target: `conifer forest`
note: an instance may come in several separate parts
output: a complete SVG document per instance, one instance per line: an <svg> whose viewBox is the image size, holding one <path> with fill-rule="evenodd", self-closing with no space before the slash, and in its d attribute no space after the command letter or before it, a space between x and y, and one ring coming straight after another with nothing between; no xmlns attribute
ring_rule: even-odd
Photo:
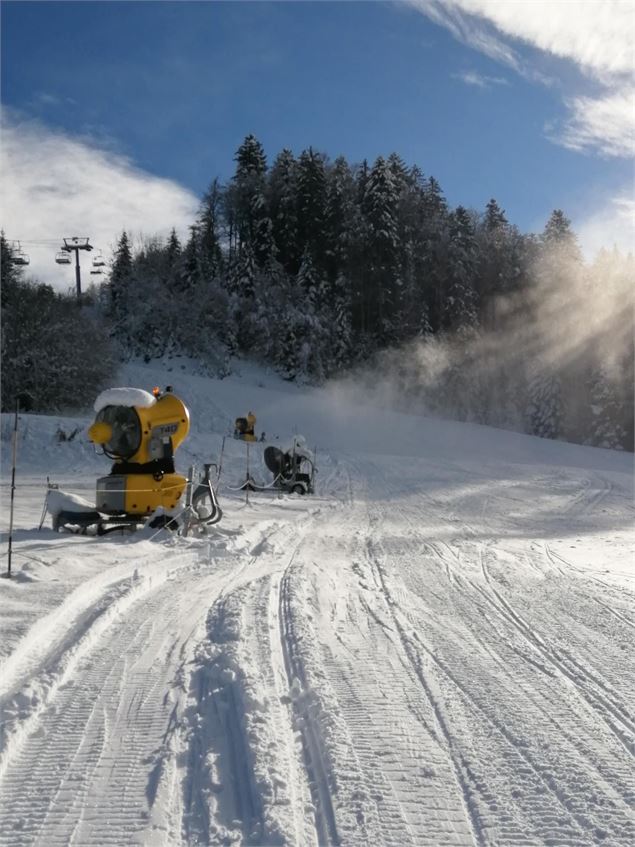
<svg viewBox="0 0 635 847"><path fill-rule="evenodd" d="M34 412L84 408L101 388L111 383L118 362L134 357L152 359L181 355L197 359L209 374L228 375L237 356L268 364L288 380L316 384L354 374L355 381L395 407L605 448L633 450L633 257L608 248L586 262L565 212L554 210L540 233L521 233L494 198L481 210L449 206L439 182L395 153L356 165L309 148L297 155L285 148L269 163L261 142L249 134L236 152L234 176L225 183L213 179L186 240L150 238L136 245L124 230L118 238L106 282L87 290L79 306L74 294L59 294L43 280L30 279L12 260L10 245L2 238L2 410L11 411L18 395Z"/></svg>

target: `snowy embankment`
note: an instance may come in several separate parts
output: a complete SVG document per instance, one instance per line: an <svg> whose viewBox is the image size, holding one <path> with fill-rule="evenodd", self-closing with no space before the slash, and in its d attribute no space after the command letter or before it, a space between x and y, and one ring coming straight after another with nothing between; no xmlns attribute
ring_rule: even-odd
<svg viewBox="0 0 635 847"><path fill-rule="evenodd" d="M12 580L0 579L0 845L124 844L562 845L633 844L635 724L632 684L633 610L633 456L364 407L335 391L300 390L248 366L241 375L217 382L177 369L127 365L118 383L143 388L170 383L191 409L193 431L177 455L177 467L217 460L234 418L253 409L269 443L278 444L299 431L318 449L317 494L308 498L236 491L247 470L246 444L226 439L220 492L225 517L209 538L179 538L146 529L130 537L90 538L39 530L47 476L70 492L91 500L96 477L110 469L79 431L70 442L56 440L58 427L69 434L91 420L25 415L20 420ZM2 553L6 553L12 420L2 416ZM264 482L269 480L259 444L250 446L250 473Z"/></svg>

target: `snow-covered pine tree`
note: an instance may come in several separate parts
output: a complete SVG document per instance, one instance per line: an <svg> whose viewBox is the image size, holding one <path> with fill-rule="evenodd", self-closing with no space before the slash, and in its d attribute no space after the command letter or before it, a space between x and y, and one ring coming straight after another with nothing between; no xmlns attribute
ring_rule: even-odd
<svg viewBox="0 0 635 847"><path fill-rule="evenodd" d="M409 181L409 172L407 167L401 156L397 152L392 152L387 159L387 164L393 178L394 185L395 185L398 192L405 190Z"/></svg>
<svg viewBox="0 0 635 847"><path fill-rule="evenodd" d="M526 418L529 433L544 438L557 439L561 434L561 428L564 412L561 381L559 376L551 369L547 363L543 363L541 368L534 367L528 386L528 403L526 411Z"/></svg>
<svg viewBox="0 0 635 847"><path fill-rule="evenodd" d="M247 353L251 350L254 344L254 339L251 315L256 307L255 299L256 283L260 270L257 266L251 243L248 241L243 243L242 250L229 269L231 275L230 292L234 297L231 302L230 313L237 328L236 337L238 347L242 352Z"/></svg>
<svg viewBox="0 0 635 847"><path fill-rule="evenodd" d="M568 343L566 321L571 300L579 286L583 285L582 255L569 221L560 210L554 210L538 243L538 253L533 270L532 314L530 326L532 331L530 372L527 416L529 432L548 438L566 437L566 422L569 416L569 406L564 386L583 379L583 368L577 376L568 356L563 357L559 351ZM563 382L565 371L567 379Z"/></svg>
<svg viewBox="0 0 635 847"><path fill-rule="evenodd" d="M252 177L259 179L263 178L267 169L266 157L263 146L260 142L253 134L249 134L245 138L235 154L234 160L237 166L235 176L236 181L247 180Z"/></svg>
<svg viewBox="0 0 635 847"><path fill-rule="evenodd" d="M442 325L444 329L461 332L475 330L478 321L476 303L475 281L476 273L477 249L472 222L468 213L464 207L460 206L449 216L448 276L445 287L445 294L442 306Z"/></svg>
<svg viewBox="0 0 635 847"><path fill-rule="evenodd" d="M177 327L182 353L198 359L210 374L223 376L229 372L229 356L234 344L234 326L231 313L232 297L221 284L219 278L199 278L192 291L191 297L186 304L180 304L176 311Z"/></svg>
<svg viewBox="0 0 635 847"><path fill-rule="evenodd" d="M481 222L476 233L478 248L478 262L475 288L478 295L479 313L482 322L488 327L494 325L495 319L496 297L510 288L509 281L510 272L509 263L510 258L509 243L509 226L504 212L493 197L488 202Z"/></svg>
<svg viewBox="0 0 635 847"><path fill-rule="evenodd" d="M170 290L171 270L168 263L167 251L159 241L153 239L145 242L133 259L133 274L134 284L130 286L127 296L127 311L124 321L128 349L129 353L142 356L148 361L164 354L174 341L174 292Z"/></svg>
<svg viewBox="0 0 635 847"><path fill-rule="evenodd" d="M615 382L615 376L611 369L603 365L599 365L593 371L590 378L589 387L591 420L587 443L599 447L622 450L625 446L627 434L624 424L626 417L626 410L620 396L619 389Z"/></svg>
<svg viewBox="0 0 635 847"><path fill-rule="evenodd" d="M443 304L448 273L449 217L447 203L437 180L431 176L421 184L418 212L420 219L420 233L418 237L418 264L421 276L425 281L426 302L430 325L434 334L441 329L443 317Z"/></svg>
<svg viewBox="0 0 635 847"><path fill-rule="evenodd" d="M298 160L297 175L297 200L298 238L299 256L308 249L316 269L321 272L325 270L325 260L327 244L326 233L326 180L325 157L311 148L302 152Z"/></svg>
<svg viewBox="0 0 635 847"><path fill-rule="evenodd" d="M304 251L296 280L298 291L303 292L306 301L314 306L320 306L325 302L325 298L327 287L324 279L319 272L314 263L309 247L307 246Z"/></svg>
<svg viewBox="0 0 635 847"><path fill-rule="evenodd" d="M364 160L354 173L355 185L355 201L348 230L348 240L349 260L348 273L351 285L351 316L354 339L353 349L357 356L364 356L372 344L369 319L370 309L369 287L370 267L370 228L364 213L369 174L368 161Z"/></svg>
<svg viewBox="0 0 635 847"><path fill-rule="evenodd" d="M264 268L270 261L276 257L276 250L273 235L273 225L268 212L265 196L263 192L254 195L252 206L252 215L254 223L253 236L253 251L256 262L259 268Z"/></svg>
<svg viewBox="0 0 635 847"><path fill-rule="evenodd" d="M633 452L635 448L635 337L632 335L621 355L622 366L619 372L617 387L618 402L624 411L624 417L619 421L625 432L623 444L624 449ZM635 310L631 307L630 312L631 316L635 316Z"/></svg>
<svg viewBox="0 0 635 847"><path fill-rule="evenodd" d="M297 210L298 206L297 189L297 163L291 151L285 148L277 156L270 171L268 185L268 196L273 236L278 260L286 272L296 274L299 269L300 255L299 256Z"/></svg>
<svg viewBox="0 0 635 847"><path fill-rule="evenodd" d="M399 189L399 196L397 218L399 249L398 253L399 269L399 276L402 283L396 305L396 326L397 340L404 341L428 334L430 330L429 317L429 294L424 264L425 249L423 240L424 224L422 189L423 178L419 169L415 167L404 170L403 162L393 153L388 161L392 171L397 174Z"/></svg>
<svg viewBox="0 0 635 847"><path fill-rule="evenodd" d="M298 336L300 342L299 351L297 376L303 380L319 384L323 382L325 375L324 355L328 355L328 332L322 323L320 311L311 304L299 316L299 324L300 330Z"/></svg>
<svg viewBox="0 0 635 847"><path fill-rule="evenodd" d="M175 296L184 299L189 296L198 283L201 277L200 237L198 225L189 226L190 236L183 250L179 261L177 265L173 283Z"/></svg>
<svg viewBox="0 0 635 847"><path fill-rule="evenodd" d="M504 212L500 207L497 201L492 197L486 205L484 216L484 226L486 231L492 233L498 233L503 232L508 225L508 222Z"/></svg>
<svg viewBox="0 0 635 847"><path fill-rule="evenodd" d="M352 171L345 158L341 155L335 161L328 174L326 205L326 255L325 260L327 277L333 285L339 275L348 273L351 256L351 229L355 213L355 185ZM334 289L340 287L334 284Z"/></svg>
<svg viewBox="0 0 635 847"><path fill-rule="evenodd" d="M59 295L49 286L33 280L25 281L22 269L11 262L11 252L3 237L0 243L4 263L2 285L2 308L0 316L0 357L2 362L1 411L10 412L15 409L16 398L21 397L23 409L28 396L29 410L46 412L87 408L115 369L115 358L106 328L90 307L83 306L80 320L75 296Z"/></svg>
<svg viewBox="0 0 635 847"><path fill-rule="evenodd" d="M327 315L325 321L329 336L327 349L324 353L325 364L327 375L332 374L344 369L350 362L351 357L352 335L350 293L350 284L344 275L340 273L331 288L331 298Z"/></svg>
<svg viewBox="0 0 635 847"><path fill-rule="evenodd" d="M178 237L175 228L172 228L166 247L166 258L168 267L172 269L177 265L181 255L182 250L179 238Z"/></svg>
<svg viewBox="0 0 635 847"><path fill-rule="evenodd" d="M398 226L397 222L399 191L391 167L384 158L379 156L373 165L367 183L363 209L369 228L370 267L368 296L370 301L369 313L372 333L376 334L381 344L393 343L397 340L395 320L398 302L401 294L401 279L399 273L399 261Z"/></svg>
<svg viewBox="0 0 635 847"><path fill-rule="evenodd" d="M581 435L587 443L602 445L600 441L619 442L620 448L632 451L635 445L635 288L632 281L635 276L635 260L631 254L624 256L617 248L599 251L591 265L586 269L585 302L592 304L593 314L589 315L583 328L588 340L586 346L586 358L588 362L588 374L586 382L589 392L587 413L584 419L586 426Z"/></svg>
<svg viewBox="0 0 635 847"><path fill-rule="evenodd" d="M199 243L199 255L200 271L203 277L210 279L221 276L223 269L223 260L220 242L223 197L220 183L218 179L214 179L202 199L197 220L197 224Z"/></svg>
<svg viewBox="0 0 635 847"><path fill-rule="evenodd" d="M3 308L14 298L17 292L22 273L22 268L13 262L13 253L2 231L0 234L0 303Z"/></svg>
<svg viewBox="0 0 635 847"><path fill-rule="evenodd" d="M308 245L304 252L301 265L296 279L295 290L297 300L297 309L302 315L303 320L302 341L298 366L300 374L320 382L324 379L330 356L329 348L331 336L329 330L332 320L333 302L329 286L322 272L314 264Z"/></svg>
<svg viewBox="0 0 635 847"><path fill-rule="evenodd" d="M114 257L109 276L108 285L110 297L110 312L115 324L124 319L127 311L126 297L131 284L133 265L132 252L127 232L123 230L114 252Z"/></svg>
<svg viewBox="0 0 635 847"><path fill-rule="evenodd" d="M254 282L257 270L255 253L250 242L245 242L236 266L235 285L235 289L239 296L245 299L252 299L254 294Z"/></svg>
<svg viewBox="0 0 635 847"><path fill-rule="evenodd" d="M289 276L278 262L274 262L256 277L254 332L259 338L258 346L259 354L278 368L284 362L283 336L287 326L286 317L293 309L293 284Z"/></svg>
<svg viewBox="0 0 635 847"><path fill-rule="evenodd" d="M235 160L237 164L236 171L232 181L232 190L227 194L226 203L231 205L232 225L235 229L239 255L248 244L258 267L263 267L274 255L273 228L266 202L266 157L261 143L252 135L248 135L236 153Z"/></svg>
<svg viewBox="0 0 635 847"><path fill-rule="evenodd" d="M574 232L571 227L571 222L564 214L561 210L556 209L552 212L543 232L542 237L543 244L552 249L556 249L560 257L568 261L576 263L580 263L582 259L581 252Z"/></svg>
<svg viewBox="0 0 635 847"><path fill-rule="evenodd" d="M277 338L275 363L278 371L287 379L294 379L302 373L303 349L305 330L305 322L304 317L291 303L286 303L284 310L276 323Z"/></svg>
<svg viewBox="0 0 635 847"><path fill-rule="evenodd" d="M410 175L403 159L394 151L387 159L387 166L391 175L395 202L395 262L391 295L391 319L393 343L401 343L411 338L416 332L418 307L413 308L415 278L413 263L413 245L410 212Z"/></svg>
<svg viewBox="0 0 635 847"><path fill-rule="evenodd" d="M449 215L449 239L447 251L447 275L441 307L441 320L449 351L449 357L445 374L448 408L461 419L483 422L487 412L487 393L478 359L478 319L474 286L477 257L477 251L472 218L464 207L460 206Z"/></svg>

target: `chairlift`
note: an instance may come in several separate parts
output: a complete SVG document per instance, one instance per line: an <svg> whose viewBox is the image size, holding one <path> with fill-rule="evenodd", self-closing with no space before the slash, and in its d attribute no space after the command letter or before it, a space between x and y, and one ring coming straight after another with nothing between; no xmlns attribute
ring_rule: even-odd
<svg viewBox="0 0 635 847"><path fill-rule="evenodd" d="M100 251L98 255L92 260L93 267L98 268L105 267L106 263L102 255L102 251ZM102 271L97 271L100 273Z"/></svg>
<svg viewBox="0 0 635 847"><path fill-rule="evenodd" d="M20 242L13 242L13 244L11 247L11 260L12 264L17 265L25 266L30 264L30 259L28 255L21 249Z"/></svg>
<svg viewBox="0 0 635 847"><path fill-rule="evenodd" d="M103 271L98 267L95 268L90 271L91 276L92 275L102 275L103 273Z"/></svg>
<svg viewBox="0 0 635 847"><path fill-rule="evenodd" d="M89 244L89 238L83 237L74 237L70 238L64 238L65 249L85 249L91 251L93 250L93 246Z"/></svg>
<svg viewBox="0 0 635 847"><path fill-rule="evenodd" d="M55 259L56 263L61 265L66 264L71 264L71 258L68 252L61 251L56 254Z"/></svg>

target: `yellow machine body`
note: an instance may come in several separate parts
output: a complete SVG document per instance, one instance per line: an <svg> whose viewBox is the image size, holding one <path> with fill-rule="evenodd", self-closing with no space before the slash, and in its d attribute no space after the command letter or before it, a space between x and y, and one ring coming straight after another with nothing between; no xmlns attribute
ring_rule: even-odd
<svg viewBox="0 0 635 847"><path fill-rule="evenodd" d="M125 514L131 516L147 516L161 507L166 511L174 509L182 496L186 485L186 479L177 473L165 474L158 480L154 474L113 474L97 479L96 496L96 509L107 514Z"/></svg>
<svg viewBox="0 0 635 847"><path fill-rule="evenodd" d="M168 391L149 405L107 405L100 410L88 433L91 441L102 446L105 452L114 462L110 475L98 479L96 491L96 510L111 515L147 516L160 507L170 511L176 507L185 490L186 479L174 470L173 453L189 434L190 420L187 406L175 395Z"/></svg>
<svg viewBox="0 0 635 847"><path fill-rule="evenodd" d="M250 410L247 416L236 418L235 422L234 435L241 440L253 442L257 441L255 434L256 417Z"/></svg>
<svg viewBox="0 0 635 847"><path fill-rule="evenodd" d="M190 427L190 418L188 409L182 401L175 395L170 392L161 396L153 406L137 408L137 412L141 420L143 436L139 450L128 460L132 462L148 462L155 458L157 440L169 437L172 445L172 453L176 450L188 435Z"/></svg>

